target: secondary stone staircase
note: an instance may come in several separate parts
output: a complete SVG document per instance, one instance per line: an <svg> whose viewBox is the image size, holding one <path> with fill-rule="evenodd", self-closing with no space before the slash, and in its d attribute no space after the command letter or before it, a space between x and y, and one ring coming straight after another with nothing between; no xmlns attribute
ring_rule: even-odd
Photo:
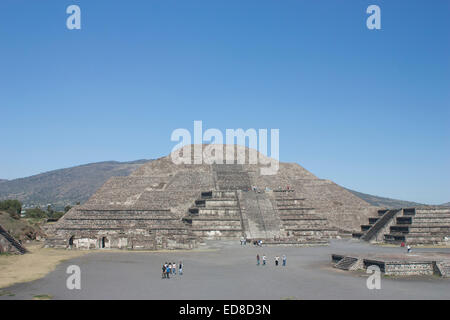
<svg viewBox="0 0 450 320"><path fill-rule="evenodd" d="M15 239L0 225L0 253L7 252L15 252L20 254L24 254L28 252L27 251L25 247L24 247Z"/></svg>
<svg viewBox="0 0 450 320"><path fill-rule="evenodd" d="M393 219L401 210L399 209L392 209L394 210L389 210L386 212L381 216L376 221L365 233L361 238L362 240L369 241L373 240L377 238L377 235L382 234L385 229L391 224Z"/></svg>
<svg viewBox="0 0 450 320"><path fill-rule="evenodd" d="M361 232L353 233L353 238L359 238L366 241L383 241L383 236L386 231L394 222L394 218L403 210L399 209L393 209L391 210L378 210L378 216L376 217L369 218L369 225L361 225Z"/></svg>
<svg viewBox="0 0 450 320"><path fill-rule="evenodd" d="M431 208L411 208L403 210L403 216L397 217L395 224L391 226L389 232L384 235L384 240L389 243L397 243L404 242L408 244L436 244L443 243L450 241L450 208L442 208L433 207Z"/></svg>
<svg viewBox="0 0 450 320"><path fill-rule="evenodd" d="M243 228L241 218L240 208L238 202L237 191L214 191L202 192L200 198L196 200L193 206L188 210L188 214L182 219L186 224L191 227L191 231L197 236L208 239L236 239L243 236Z"/></svg>

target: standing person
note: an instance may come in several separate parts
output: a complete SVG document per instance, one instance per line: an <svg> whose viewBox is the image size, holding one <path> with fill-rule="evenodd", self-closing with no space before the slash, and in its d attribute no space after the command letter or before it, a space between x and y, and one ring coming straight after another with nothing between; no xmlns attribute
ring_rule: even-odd
<svg viewBox="0 0 450 320"><path fill-rule="evenodd" d="M286 265L287 258L286 255L283 255L282 258L283 266L287 266Z"/></svg>
<svg viewBox="0 0 450 320"><path fill-rule="evenodd" d="M275 258L275 265L278 266L279 262L279 258L277 255Z"/></svg>
<svg viewBox="0 0 450 320"><path fill-rule="evenodd" d="M258 253L256 257L257 262L257 266L261 265L260 264L260 257Z"/></svg>
<svg viewBox="0 0 450 320"><path fill-rule="evenodd" d="M411 251L411 247L409 244L407 247L407 253L410 253Z"/></svg>
<svg viewBox="0 0 450 320"><path fill-rule="evenodd" d="M166 267L164 263L162 266L162 279L166 278Z"/></svg>
<svg viewBox="0 0 450 320"><path fill-rule="evenodd" d="M171 263L169 263L166 270L167 278L170 279L171 269Z"/></svg>
<svg viewBox="0 0 450 320"><path fill-rule="evenodd" d="M181 261L179 263L179 275L183 275L183 265Z"/></svg>
<svg viewBox="0 0 450 320"><path fill-rule="evenodd" d="M263 262L263 266L267 265L266 264L266 257L264 254L262 258Z"/></svg>
<svg viewBox="0 0 450 320"><path fill-rule="evenodd" d="M174 261L172 265L173 270L173 274L176 275L176 264Z"/></svg>

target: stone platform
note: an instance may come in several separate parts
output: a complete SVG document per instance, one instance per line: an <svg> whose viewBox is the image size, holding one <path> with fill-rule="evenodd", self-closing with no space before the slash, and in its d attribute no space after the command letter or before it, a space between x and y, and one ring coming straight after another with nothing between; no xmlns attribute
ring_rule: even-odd
<svg viewBox="0 0 450 320"><path fill-rule="evenodd" d="M356 254L332 254L331 259L335 268L349 271L364 270L373 265L378 266L385 275L400 276L431 275L435 275L446 278L450 277L450 253L436 252L425 252L416 253L415 252L402 254L380 254L382 253L364 255Z"/></svg>

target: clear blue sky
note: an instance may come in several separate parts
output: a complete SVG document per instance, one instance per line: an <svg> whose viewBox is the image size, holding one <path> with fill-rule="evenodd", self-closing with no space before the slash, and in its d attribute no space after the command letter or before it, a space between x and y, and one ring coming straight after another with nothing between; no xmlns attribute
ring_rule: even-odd
<svg viewBox="0 0 450 320"><path fill-rule="evenodd" d="M192 130L194 120L202 120L205 128L280 128L280 160L298 163L321 178L331 179L341 185L366 193L434 204L450 201L450 1L358 1L272 0L106 1L54 0L43 1L1 0L0 5L0 79L1 137L0 178L11 179L90 162L113 160L120 161L160 157L170 152L175 143L170 141L171 132L178 127ZM66 28L66 8L72 4L80 5L82 12L82 30L71 31ZM371 3L381 6L381 30L371 31L366 28L366 9Z"/></svg>

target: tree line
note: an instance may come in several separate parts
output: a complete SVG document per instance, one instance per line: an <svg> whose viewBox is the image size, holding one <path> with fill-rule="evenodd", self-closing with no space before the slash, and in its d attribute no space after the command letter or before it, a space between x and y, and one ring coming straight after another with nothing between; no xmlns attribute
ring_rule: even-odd
<svg viewBox="0 0 450 320"><path fill-rule="evenodd" d="M59 219L73 207L67 205L64 209L64 212L52 210L54 209L49 205L46 210L43 210L39 207L27 209L25 211L25 218L42 219L46 219L55 221ZM4 211L8 213L12 218L17 220L21 218L22 208L22 203L18 200L5 200L0 202L0 211Z"/></svg>

